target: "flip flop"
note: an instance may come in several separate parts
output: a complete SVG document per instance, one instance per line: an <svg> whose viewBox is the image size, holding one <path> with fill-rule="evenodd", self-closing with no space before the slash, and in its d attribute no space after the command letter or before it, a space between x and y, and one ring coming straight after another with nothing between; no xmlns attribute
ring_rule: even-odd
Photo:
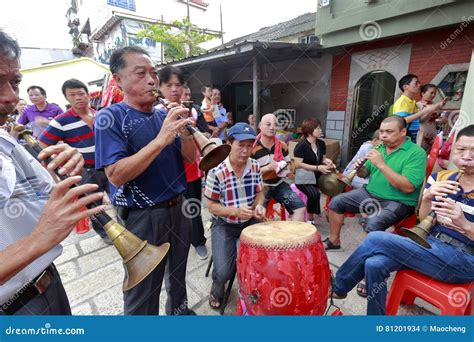
<svg viewBox="0 0 474 342"><path fill-rule="evenodd" d="M323 242L325 245L325 250L337 250L341 249L341 247L340 245L336 245L332 243L329 239L330 238L326 238Z"/></svg>
<svg viewBox="0 0 474 342"><path fill-rule="evenodd" d="M368 295L367 294L366 285L364 283L360 282L361 283L358 283L356 290L358 295L363 298L367 298Z"/></svg>

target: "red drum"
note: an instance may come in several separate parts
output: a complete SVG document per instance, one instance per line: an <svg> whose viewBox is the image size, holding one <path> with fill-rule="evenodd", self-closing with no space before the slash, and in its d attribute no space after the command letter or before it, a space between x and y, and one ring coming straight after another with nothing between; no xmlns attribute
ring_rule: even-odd
<svg viewBox="0 0 474 342"><path fill-rule="evenodd" d="M326 311L330 280L330 272L327 257L319 233L313 225L301 222L276 221L256 224L245 228L241 234L237 262L237 272L241 298L249 315L322 315Z"/></svg>

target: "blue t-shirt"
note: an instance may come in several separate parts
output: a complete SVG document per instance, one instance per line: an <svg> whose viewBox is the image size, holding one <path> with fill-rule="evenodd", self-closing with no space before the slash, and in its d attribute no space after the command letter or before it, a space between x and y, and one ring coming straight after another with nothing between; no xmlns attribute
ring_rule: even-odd
<svg viewBox="0 0 474 342"><path fill-rule="evenodd" d="M474 215L472 214L474 207L474 190L468 193L464 192L462 188L455 194L450 194L447 196L457 202L461 207L467 220L470 222L474 222ZM453 229L450 229L439 223L437 223L433 228L433 232L440 232L448 235L456 239L472 246L474 246L474 241L470 240L468 237ZM448 180L455 180L458 172L456 171L441 171L438 173L432 174L429 178L426 184L425 188L428 189L433 183L437 181Z"/></svg>
<svg viewBox="0 0 474 342"><path fill-rule="evenodd" d="M219 110L220 116L219 116L213 119L216 121L217 128L218 127L224 123L226 123L230 120L227 119L227 112L225 108L224 107L220 107ZM225 129L219 133L219 139L224 140L225 138Z"/></svg>
<svg viewBox="0 0 474 342"><path fill-rule="evenodd" d="M97 115L94 126L96 147L95 151L96 169L102 169L136 153L151 142L159 133L166 115L166 111L155 109L150 113L141 112L122 102L102 109ZM175 197L185 191L186 183L184 167L181 152L181 142L177 137L174 142L164 148L158 156L141 175L118 188L110 185L112 200L114 205L132 208L146 208ZM135 166L130 164L131 168Z"/></svg>

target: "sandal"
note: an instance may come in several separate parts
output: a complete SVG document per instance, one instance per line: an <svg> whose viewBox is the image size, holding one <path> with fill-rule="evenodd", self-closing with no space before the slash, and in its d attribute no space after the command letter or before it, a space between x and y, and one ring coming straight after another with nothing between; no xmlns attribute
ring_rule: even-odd
<svg viewBox="0 0 474 342"><path fill-rule="evenodd" d="M347 294L339 294L334 291L334 285L335 279L334 279L331 274L330 296L330 298L335 299L345 299L347 296Z"/></svg>
<svg viewBox="0 0 474 342"><path fill-rule="evenodd" d="M223 302L224 296L224 292L225 288L224 284L218 284L220 283L214 281L211 287L211 291L209 297L209 304L211 308L215 310L219 310L220 309Z"/></svg>
<svg viewBox="0 0 474 342"><path fill-rule="evenodd" d="M358 295L363 298L367 298L368 295L367 294L366 285L364 283L360 282L361 283L358 283L356 290Z"/></svg>
<svg viewBox="0 0 474 342"><path fill-rule="evenodd" d="M341 247L340 245L336 245L331 242L329 238L326 238L323 242L325 245L325 250L336 250L341 249Z"/></svg>

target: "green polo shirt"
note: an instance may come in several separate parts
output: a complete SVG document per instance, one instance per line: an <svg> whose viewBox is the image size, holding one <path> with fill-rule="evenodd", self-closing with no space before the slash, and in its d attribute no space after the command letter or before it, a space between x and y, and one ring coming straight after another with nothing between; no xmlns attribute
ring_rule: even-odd
<svg viewBox="0 0 474 342"><path fill-rule="evenodd" d="M419 146L413 143L410 138L406 137L406 141L397 149L388 156L384 145L377 149L381 153L386 164L396 172L406 177L415 187L415 191L409 193L405 193L399 190L390 184L383 173L369 161L364 164L370 173L370 178L367 187L368 192L377 197L384 199L397 201L410 206L416 206L418 202L419 194L425 177L427 156L425 151Z"/></svg>

